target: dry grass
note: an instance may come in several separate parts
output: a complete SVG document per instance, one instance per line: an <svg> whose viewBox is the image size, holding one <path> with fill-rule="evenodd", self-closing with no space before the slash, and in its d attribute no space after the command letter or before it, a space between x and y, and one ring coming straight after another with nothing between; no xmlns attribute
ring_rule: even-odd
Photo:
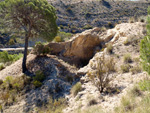
<svg viewBox="0 0 150 113"><path fill-rule="evenodd" d="M77 83L72 87L71 92L75 97L78 93L78 92L82 90L82 86L80 82Z"/></svg>
<svg viewBox="0 0 150 113"><path fill-rule="evenodd" d="M129 54L125 54L123 58L124 63L131 63L132 61L131 55Z"/></svg>
<svg viewBox="0 0 150 113"><path fill-rule="evenodd" d="M129 71L131 66L128 64L125 64L121 65L121 72L124 73L130 72Z"/></svg>

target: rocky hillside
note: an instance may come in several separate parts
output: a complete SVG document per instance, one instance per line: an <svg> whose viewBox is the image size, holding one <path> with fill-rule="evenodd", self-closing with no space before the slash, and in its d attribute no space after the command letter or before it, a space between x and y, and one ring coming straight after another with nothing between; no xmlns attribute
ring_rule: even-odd
<svg viewBox="0 0 150 113"><path fill-rule="evenodd" d="M60 31L63 31L71 33L80 33L88 29L90 29L96 27L102 27L104 26L108 28L113 28L117 23L128 22L129 20L133 22L134 21L144 21L143 19L147 14L147 10L148 6L150 3L149 1L142 0L138 1L130 1L110 0L48 0L49 3L53 5L56 9L57 17L58 15L57 23L60 28ZM11 29L8 28L4 29L5 28L2 20L0 20L1 25L0 26L0 48L11 47L23 47L24 45L24 40L22 36L16 36L19 34L8 35L10 33ZM36 41L32 40L29 41L29 46L34 46ZM40 39L37 40L43 42L45 41L41 39ZM7 35L7 36L3 36L3 35Z"/></svg>
<svg viewBox="0 0 150 113"><path fill-rule="evenodd" d="M142 72L140 65L139 54L139 43L141 39L142 39L146 32L145 27L145 23L138 22L136 23L126 23L118 24L115 28L107 30L103 30L99 28L95 28L76 35L70 40L66 42L62 43L50 43L46 46L53 48L52 55L37 57L35 55L31 54L28 55L28 68L31 74L29 74L34 76L38 70L43 72L46 77L40 86L41 87L35 87L34 81L29 84L25 85L24 90L20 92L20 89L19 91L16 97L17 97L15 101L11 101L12 97L7 99L1 96L0 100L1 110L5 113L10 113L35 112L42 111L44 112L49 104L51 98L59 100L59 98L64 97L66 101L65 105L67 105L63 112L65 113L69 112L74 113L81 113L81 111L87 113L86 109L87 110L93 109L93 108L97 110L97 113L104 110L107 112L113 112L114 108L119 105L120 102L123 95L125 95L128 90L133 87L135 83L142 79L146 76L146 73ZM98 59L104 55L109 58L113 58L115 65L109 65L114 67L115 71L109 75L114 78L110 83L109 91L104 89L104 93L100 93L97 88L90 79L89 74L97 69ZM22 58L20 60L0 71L0 79L9 81L8 80L7 76L11 76L14 78L24 76L21 72L21 68ZM74 95L72 92L72 88L79 80L81 89ZM5 89L0 89L1 94L6 93L4 92L9 90L4 88ZM60 103L55 102L55 106L60 105ZM78 62L78 69L74 64ZM12 95L12 92L9 92L9 95ZM43 105L44 109L41 109ZM86 59L86 62L83 60ZM33 80L35 79L33 76Z"/></svg>
<svg viewBox="0 0 150 113"><path fill-rule="evenodd" d="M112 0L48 0L50 4L52 4L56 9L58 18L57 23L61 29L62 31L75 33L80 32L93 27L100 27L104 26L112 28L116 23L126 22L132 17L137 19L137 21L140 17L141 16L146 16L147 14L147 9L149 5L149 1L139 0L141 1L132 1Z"/></svg>

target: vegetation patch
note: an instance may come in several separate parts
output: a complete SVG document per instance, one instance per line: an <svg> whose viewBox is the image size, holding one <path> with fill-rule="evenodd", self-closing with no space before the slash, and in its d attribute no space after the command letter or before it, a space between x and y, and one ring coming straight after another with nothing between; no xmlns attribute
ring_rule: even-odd
<svg viewBox="0 0 150 113"><path fill-rule="evenodd" d="M0 103L2 106L8 106L13 104L19 100L18 98L19 94L22 94L26 91L23 91L27 89L25 87L30 84L31 78L26 76L27 75L23 75L23 76L15 78L14 78L11 76L7 76L3 82L1 79L0 90L1 95L0 98L1 102Z"/></svg>
<svg viewBox="0 0 150 113"><path fill-rule="evenodd" d="M149 110L150 102L150 98L149 94L142 95L142 92L140 88L137 87L139 86L136 86L128 92L127 91L127 95L123 97L122 97L120 106L116 107L114 112L117 113L142 113L140 112L145 113L149 113L150 108Z"/></svg>
<svg viewBox="0 0 150 113"><path fill-rule="evenodd" d="M131 63L132 62L131 55L129 54L125 54L123 58L124 63Z"/></svg>
<svg viewBox="0 0 150 113"><path fill-rule="evenodd" d="M82 86L80 82L77 83L72 87L71 92L75 97L78 93L79 92L82 90Z"/></svg>
<svg viewBox="0 0 150 113"><path fill-rule="evenodd" d="M88 75L90 79L93 83L98 89L101 94L104 90L104 89L108 89L106 88L108 87L110 82L113 80L114 76L112 73L116 71L115 67L115 63L113 58L110 57L106 58L103 54L103 56L97 59L97 63L98 61L96 71L92 72L89 72Z"/></svg>
<svg viewBox="0 0 150 113"><path fill-rule="evenodd" d="M111 43L110 42L107 46L107 52L111 54L113 51L113 44Z"/></svg>
<svg viewBox="0 0 150 113"><path fill-rule="evenodd" d="M44 56L51 53L51 48L45 45L40 42L36 43L36 44L33 50L33 54L37 55L38 56Z"/></svg>
<svg viewBox="0 0 150 113"><path fill-rule="evenodd" d="M64 113L62 111L66 106L67 103L65 99L63 98L59 98L58 100L54 100L54 102L52 98L50 98L48 103L46 104L48 105L43 106L39 109L38 110L39 113Z"/></svg>
<svg viewBox="0 0 150 113"><path fill-rule="evenodd" d="M15 54L11 55L13 54L8 54L8 52L6 51L2 51L4 52L0 52L0 62L3 63L10 62L14 62L18 60L22 57L23 57L23 54Z"/></svg>
<svg viewBox="0 0 150 113"><path fill-rule="evenodd" d="M139 88L143 91L150 91L150 80L142 80L144 81L140 81L139 84Z"/></svg>
<svg viewBox="0 0 150 113"><path fill-rule="evenodd" d="M138 64L136 65L130 69L130 71L132 74L136 74L142 72L142 70L141 66L139 66Z"/></svg>
<svg viewBox="0 0 150 113"><path fill-rule="evenodd" d="M121 66L121 72L124 73L130 72L129 71L131 67L129 64L124 64L122 65Z"/></svg>

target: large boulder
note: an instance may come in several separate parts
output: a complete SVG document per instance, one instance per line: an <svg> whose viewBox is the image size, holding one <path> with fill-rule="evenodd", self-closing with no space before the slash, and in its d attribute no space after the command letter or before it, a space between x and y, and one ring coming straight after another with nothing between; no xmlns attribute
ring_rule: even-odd
<svg viewBox="0 0 150 113"><path fill-rule="evenodd" d="M78 59L83 60L81 59L88 60L93 57L95 50L95 49L98 45L99 47L102 40L98 37L100 36L97 35L100 30L99 28L93 28L95 29L88 30L79 34L75 35L72 39L67 42L57 43L49 43L48 45L51 49L52 47L52 54L61 55L65 57L68 57L72 59Z"/></svg>

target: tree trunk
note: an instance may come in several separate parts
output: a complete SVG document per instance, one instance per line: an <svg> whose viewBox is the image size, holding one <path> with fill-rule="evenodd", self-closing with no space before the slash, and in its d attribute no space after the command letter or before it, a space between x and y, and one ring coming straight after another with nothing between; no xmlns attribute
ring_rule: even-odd
<svg viewBox="0 0 150 113"><path fill-rule="evenodd" d="M28 41L29 37L27 33L26 33L25 37L25 41L24 54L22 65L22 71L24 74L27 70L26 63L27 58L28 46Z"/></svg>

